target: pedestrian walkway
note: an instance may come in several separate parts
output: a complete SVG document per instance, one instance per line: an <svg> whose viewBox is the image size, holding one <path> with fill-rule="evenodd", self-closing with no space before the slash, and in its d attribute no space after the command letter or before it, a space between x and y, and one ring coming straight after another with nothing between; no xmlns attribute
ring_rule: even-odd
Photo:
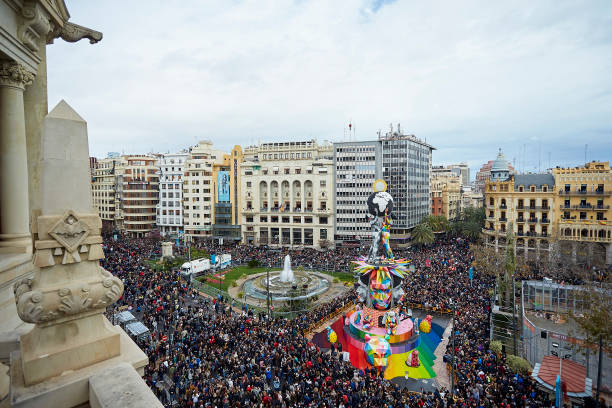
<svg viewBox="0 0 612 408"><path fill-rule="evenodd" d="M442 340L438 345L434 353L436 357L433 368L436 373L436 381L438 384L438 388L443 387L450 390L450 378L446 362L443 361L443 356L445 355L447 347L453 328L451 322L446 328L443 334Z"/></svg>

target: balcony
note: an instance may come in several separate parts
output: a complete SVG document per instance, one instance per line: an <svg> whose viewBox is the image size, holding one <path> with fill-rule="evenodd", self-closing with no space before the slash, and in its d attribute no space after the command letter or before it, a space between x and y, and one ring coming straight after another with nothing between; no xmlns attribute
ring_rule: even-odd
<svg viewBox="0 0 612 408"><path fill-rule="evenodd" d="M536 223L538 222L538 218L529 218L528 221L528 223Z"/></svg>
<svg viewBox="0 0 612 408"><path fill-rule="evenodd" d="M524 223L525 221L526 220L522 217L518 217L517 220L518 223Z"/></svg>
<svg viewBox="0 0 612 408"><path fill-rule="evenodd" d="M608 191L597 189L595 190L590 190L592 191L584 190L576 190L572 191L562 190L559 191L559 195L582 196L609 196L612 192L612 191Z"/></svg>
<svg viewBox="0 0 612 408"><path fill-rule="evenodd" d="M594 205L590 204L570 205L561 204L559 209L566 210L606 210L610 209L610 205Z"/></svg>
<svg viewBox="0 0 612 408"><path fill-rule="evenodd" d="M545 224L549 224L550 223L550 219L546 218L542 218L541 221L541 223Z"/></svg>
<svg viewBox="0 0 612 408"><path fill-rule="evenodd" d="M506 217L502 217L498 220L502 222L507 222L507 218Z"/></svg>
<svg viewBox="0 0 612 408"><path fill-rule="evenodd" d="M507 209L507 205L503 204L501 206L500 204L500 209Z"/></svg>
<svg viewBox="0 0 612 408"><path fill-rule="evenodd" d="M268 211L268 207L261 207L260 210L260 212L266 212Z"/></svg>

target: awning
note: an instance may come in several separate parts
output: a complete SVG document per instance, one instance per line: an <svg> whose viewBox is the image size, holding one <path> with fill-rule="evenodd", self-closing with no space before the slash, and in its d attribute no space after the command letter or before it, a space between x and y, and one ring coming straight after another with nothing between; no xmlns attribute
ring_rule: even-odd
<svg viewBox="0 0 612 408"><path fill-rule="evenodd" d="M560 360L557 356L545 356L540 363L536 364L532 373L532 377L538 381L541 385L550 390L554 391L557 377L561 369L561 377L567 391L567 396L583 398L592 396L592 380L586 377L586 367L576 362L565 359Z"/></svg>
<svg viewBox="0 0 612 408"><path fill-rule="evenodd" d="M126 327L126 330L129 334L137 337L138 336L145 334L149 332L148 328L142 323L140 321L136 321L136 322L128 324Z"/></svg>
<svg viewBox="0 0 612 408"><path fill-rule="evenodd" d="M124 323L136 320L135 316L129 311L125 311L118 313L115 317L119 323Z"/></svg>

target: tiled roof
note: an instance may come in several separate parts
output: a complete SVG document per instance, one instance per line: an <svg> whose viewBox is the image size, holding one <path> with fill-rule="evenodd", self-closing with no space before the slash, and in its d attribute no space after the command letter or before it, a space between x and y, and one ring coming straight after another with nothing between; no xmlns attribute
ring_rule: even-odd
<svg viewBox="0 0 612 408"><path fill-rule="evenodd" d="M552 174L544 173L546 174L523 174L514 176L514 183L516 190L520 184L528 188L530 186L534 184L538 190L544 185L546 185L552 189L555 183L554 178Z"/></svg>
<svg viewBox="0 0 612 408"><path fill-rule="evenodd" d="M586 368L582 365L571 360L563 359L561 362L561 370L562 380L566 386L566 392L571 396L583 396L590 395L592 382L586 378ZM532 376L543 385L550 389L554 390L556 383L556 378L560 371L560 358L550 355L543 358L541 364L536 364Z"/></svg>

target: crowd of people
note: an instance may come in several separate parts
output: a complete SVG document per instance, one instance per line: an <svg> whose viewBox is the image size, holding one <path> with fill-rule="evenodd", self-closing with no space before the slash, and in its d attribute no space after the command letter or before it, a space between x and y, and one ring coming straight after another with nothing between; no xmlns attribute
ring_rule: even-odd
<svg viewBox="0 0 612 408"><path fill-rule="evenodd" d="M428 248L399 251L395 254L410 259L415 268L404 283L407 301L428 306L452 309L455 313L456 327L454 347L456 381L453 393L441 389L434 392L412 393L385 379L374 369L356 370L334 350L321 350L302 334L304 329L356 298L354 290L292 320L273 318L247 310L232 308L227 299L203 297L181 280L178 271L155 272L145 260L160 253L159 242L154 240L121 238L105 241L105 258L102 265L125 282L124 296L108 312L109 317L127 307L152 331L151 338L138 341L150 359L145 371L145 380L165 406L209 407L426 407L536 407L553 405L547 394L539 391L531 378L510 372L503 357L489 350L489 316L491 309L489 290L495 282L475 271L471 280L467 274L472 258L467 243L459 239L439 242ZM320 251L305 249L291 252L294 264L312 263L314 269L331 265L339 270L347 270L349 262L360 254L357 249ZM251 246L222 247L205 247L209 252L230 251L233 261L242 263L254 258L263 263L278 263L285 253ZM453 354L450 342L446 354Z"/></svg>

